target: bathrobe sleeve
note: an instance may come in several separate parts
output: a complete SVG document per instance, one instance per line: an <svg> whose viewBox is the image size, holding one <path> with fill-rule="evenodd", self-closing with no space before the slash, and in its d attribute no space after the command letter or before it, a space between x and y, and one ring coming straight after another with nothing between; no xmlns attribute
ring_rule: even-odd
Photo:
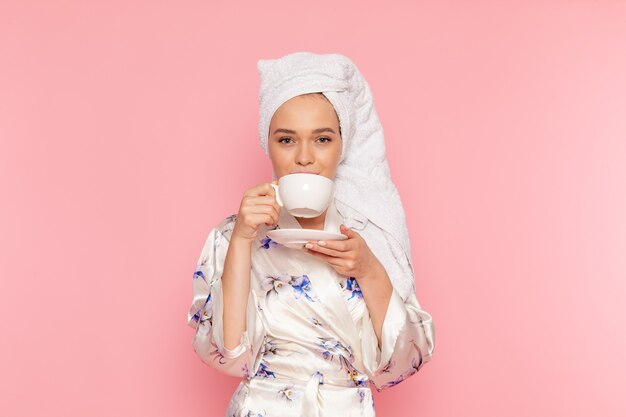
<svg viewBox="0 0 626 417"><path fill-rule="evenodd" d="M394 386L416 373L427 362L431 360L434 349L435 334L433 322L431 315L421 308L413 291L404 302L398 292L394 289L391 296L383 325L381 340L381 349L378 348L378 340L369 314L366 309L363 319L361 334L363 356L365 369L371 382L378 391Z"/></svg>
<svg viewBox="0 0 626 417"><path fill-rule="evenodd" d="M221 279L230 238L235 220L235 215L231 215L210 231L203 247L194 272L192 284L193 290L193 300L188 313L188 325L195 329L192 344L193 348L202 361L206 364L225 374L238 377L250 378L250 372L254 367L257 354L261 346L265 332L257 312L257 304L253 291L249 294L247 310L247 327L241 337L239 345L233 349L228 349L224 346L222 317L223 311L222 283Z"/></svg>

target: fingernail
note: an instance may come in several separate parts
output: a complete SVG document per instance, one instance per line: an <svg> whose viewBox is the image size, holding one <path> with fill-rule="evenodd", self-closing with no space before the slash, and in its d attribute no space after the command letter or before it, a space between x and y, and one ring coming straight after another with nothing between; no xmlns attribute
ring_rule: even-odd
<svg viewBox="0 0 626 417"><path fill-rule="evenodd" d="M313 247L313 244L309 243L307 243L306 242L305 247L310 249L311 248Z"/></svg>
<svg viewBox="0 0 626 417"><path fill-rule="evenodd" d="M326 244L326 242L324 241L318 241L318 244L321 246L325 246Z"/></svg>

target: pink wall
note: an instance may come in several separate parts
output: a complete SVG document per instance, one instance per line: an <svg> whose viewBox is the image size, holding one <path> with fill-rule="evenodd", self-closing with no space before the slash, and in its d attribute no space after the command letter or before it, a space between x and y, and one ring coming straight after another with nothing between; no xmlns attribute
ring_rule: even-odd
<svg viewBox="0 0 626 417"><path fill-rule="evenodd" d="M255 61L301 50L344 53L355 61L371 84L387 139L389 165L404 202L410 230L419 301L435 317L437 344L433 361L411 379L374 397L379 416L525 416L614 417L626 415L623 393L626 370L626 218L626 5L619 1L515 2L303 2L138 2L0 2L0 257L2 332L0 414L10 416L221 416L237 381L202 364L191 348L192 329L186 326L193 269L207 233L220 218L237 211L243 190L271 178L271 168L256 139L258 79Z"/></svg>

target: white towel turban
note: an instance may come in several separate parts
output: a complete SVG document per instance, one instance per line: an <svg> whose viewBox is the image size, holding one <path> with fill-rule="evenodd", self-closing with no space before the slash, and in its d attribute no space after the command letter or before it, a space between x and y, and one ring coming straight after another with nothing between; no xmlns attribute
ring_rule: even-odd
<svg viewBox="0 0 626 417"><path fill-rule="evenodd" d="M367 218L366 227L359 232L364 238L373 252L385 267L394 287L404 300L414 288L414 275L411 258L409 237L406 224L405 213L396 187L390 177L390 171L387 163L383 130L375 109L369 85L353 62L341 54L318 54L310 52L295 52L276 59L263 59L256 62L260 78L260 101L259 140L265 153L269 158L268 139L270 121L275 111L286 101L296 96L308 93L321 92L331 102L338 116L341 133L342 146L341 155L335 178L335 205L344 217L353 215Z"/></svg>

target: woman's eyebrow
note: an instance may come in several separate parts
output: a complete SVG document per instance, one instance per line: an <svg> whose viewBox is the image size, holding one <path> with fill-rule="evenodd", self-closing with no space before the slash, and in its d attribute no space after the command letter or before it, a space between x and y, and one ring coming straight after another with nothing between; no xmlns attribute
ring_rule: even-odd
<svg viewBox="0 0 626 417"><path fill-rule="evenodd" d="M313 134L328 132L335 134L336 133L333 129L328 127L323 127L325 128L319 128L312 131ZM296 131L287 129L280 128L275 130L273 134L279 133L296 134L298 133Z"/></svg>

